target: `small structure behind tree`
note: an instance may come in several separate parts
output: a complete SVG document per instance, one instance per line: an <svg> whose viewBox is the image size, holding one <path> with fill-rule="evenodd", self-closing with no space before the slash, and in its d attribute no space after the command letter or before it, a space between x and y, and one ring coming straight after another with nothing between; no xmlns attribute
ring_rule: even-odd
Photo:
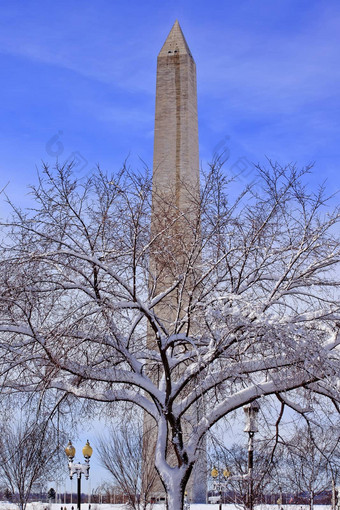
<svg viewBox="0 0 340 510"><path fill-rule="evenodd" d="M47 495L48 499L48 500L50 503L54 503L55 501L56 496L56 492L54 488L51 487L48 491Z"/></svg>

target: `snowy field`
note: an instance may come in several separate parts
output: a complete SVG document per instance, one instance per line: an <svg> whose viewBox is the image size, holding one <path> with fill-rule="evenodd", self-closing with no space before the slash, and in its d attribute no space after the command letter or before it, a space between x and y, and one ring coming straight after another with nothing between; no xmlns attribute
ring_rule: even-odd
<svg viewBox="0 0 340 510"><path fill-rule="evenodd" d="M41 503L29 503L26 508L29 510L61 510L61 506L64 509L71 510L72 505L70 504L65 505L55 504L50 505ZM91 504L91 510L126 510L127 505L100 504ZM218 509L218 504L190 504L190 510L214 510ZM285 510L309 510L309 505L284 505L281 507ZM17 505L0 501L0 510L18 510ZM259 505L254 508L257 510L278 510L278 505ZM232 504L222 505L223 510L240 510L241 506L236 506ZM330 510L331 506L325 505L314 505L315 510ZM164 510L165 506L162 504L154 504L152 507L153 510ZM84 502L81 506L82 510L88 510L88 504ZM73 504L75 510L77 505Z"/></svg>

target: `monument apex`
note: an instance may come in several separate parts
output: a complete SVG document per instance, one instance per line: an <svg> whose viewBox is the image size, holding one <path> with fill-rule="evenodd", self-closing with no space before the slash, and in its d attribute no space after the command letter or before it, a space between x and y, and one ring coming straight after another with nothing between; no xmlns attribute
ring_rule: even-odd
<svg viewBox="0 0 340 510"><path fill-rule="evenodd" d="M185 54L189 54L191 56L190 50L178 21L176 20L166 40L159 53L159 56L165 56L169 55L173 53Z"/></svg>

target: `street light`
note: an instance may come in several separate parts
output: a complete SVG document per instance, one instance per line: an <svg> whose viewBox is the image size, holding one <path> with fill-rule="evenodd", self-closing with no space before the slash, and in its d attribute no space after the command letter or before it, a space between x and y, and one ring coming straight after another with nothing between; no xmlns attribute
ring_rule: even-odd
<svg viewBox="0 0 340 510"><path fill-rule="evenodd" d="M254 435L258 430L257 425L257 421L258 413L260 408L259 404L255 400L243 407L245 413L246 423L244 431L248 433L248 475L247 477L248 481L248 485L247 506L249 510L253 510L253 457L253 449Z"/></svg>
<svg viewBox="0 0 340 510"><path fill-rule="evenodd" d="M188 499L188 496L187 491L185 491L184 496L184 502L183 509L186 510L190 510L190 503Z"/></svg>
<svg viewBox="0 0 340 510"><path fill-rule="evenodd" d="M225 481L221 483L220 478L218 482L214 482L213 489L219 491L219 510L223 509L222 508L222 489L226 490L227 480L231 474L228 468L223 469L223 474ZM211 476L215 479L219 478L219 471L214 466L211 472Z"/></svg>
<svg viewBox="0 0 340 510"><path fill-rule="evenodd" d="M85 463L74 463L73 461L76 451L70 440L69 441L65 449L65 452L69 460L68 464L69 470L70 479L72 480L74 474L78 475L77 476L77 509L80 510L81 506L81 475L84 474L86 480L89 478L90 465L89 465L91 454L92 456L93 450L90 445L88 439L82 450L85 459Z"/></svg>

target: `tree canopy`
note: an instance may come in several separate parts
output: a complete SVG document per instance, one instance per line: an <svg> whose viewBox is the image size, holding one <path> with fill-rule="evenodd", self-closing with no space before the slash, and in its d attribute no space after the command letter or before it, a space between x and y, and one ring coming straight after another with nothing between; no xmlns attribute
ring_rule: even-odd
<svg viewBox="0 0 340 510"><path fill-rule="evenodd" d="M202 181L200 198L192 196L192 203L182 212L169 197L158 197L165 203L163 228L153 233L150 228L152 205L150 176L146 173L134 173L126 168L113 176L100 172L78 182L70 167L44 168L37 186L31 188L34 204L30 210L22 211L14 205L12 219L3 225L0 260L0 369L3 391L53 391L99 402L128 401L142 408L157 425L155 464L169 497L169 508L181 508L185 486L195 463L205 434L220 418L254 400L271 394L300 412L306 410L298 388L328 397L338 409L339 396L339 311L337 267L339 260L339 241L335 230L340 211L328 208L323 189L310 193L303 183L308 170L268 163L268 168L259 168L256 184L246 187L235 199L230 191L231 183L216 159ZM150 259L161 261L166 271L167 288L159 293L157 284L163 270L150 264ZM176 466L167 461L168 440L176 453Z"/></svg>

